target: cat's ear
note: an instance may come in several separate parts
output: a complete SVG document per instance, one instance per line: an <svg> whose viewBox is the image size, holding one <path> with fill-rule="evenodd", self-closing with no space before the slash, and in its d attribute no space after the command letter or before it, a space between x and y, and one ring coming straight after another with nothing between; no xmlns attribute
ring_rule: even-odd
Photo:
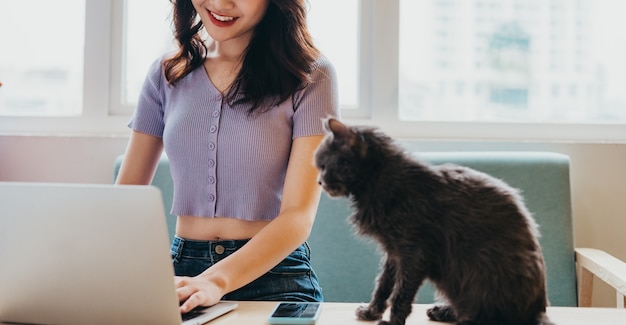
<svg viewBox="0 0 626 325"><path fill-rule="evenodd" d="M336 140L339 140L348 144L353 144L355 140L356 135L349 127L342 123L338 120L333 118L329 118L324 120L324 126L327 131L332 132Z"/></svg>

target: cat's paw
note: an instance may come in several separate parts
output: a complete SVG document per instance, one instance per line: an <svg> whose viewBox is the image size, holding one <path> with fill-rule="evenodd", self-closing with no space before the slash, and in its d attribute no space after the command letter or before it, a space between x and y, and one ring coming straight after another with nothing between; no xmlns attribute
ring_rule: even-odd
<svg viewBox="0 0 626 325"><path fill-rule="evenodd" d="M356 315L358 319L363 320L371 321L373 320L377 320L381 319L382 315L382 313L378 313L374 312L367 306L359 306L356 311Z"/></svg>
<svg viewBox="0 0 626 325"><path fill-rule="evenodd" d="M452 322L456 320L456 316L451 306L436 306L427 310L427 315L430 319L434 321L447 322Z"/></svg>

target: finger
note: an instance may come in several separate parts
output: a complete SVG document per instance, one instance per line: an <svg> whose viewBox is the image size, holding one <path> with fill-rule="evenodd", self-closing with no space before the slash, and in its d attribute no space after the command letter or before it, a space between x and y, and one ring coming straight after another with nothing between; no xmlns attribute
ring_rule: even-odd
<svg viewBox="0 0 626 325"><path fill-rule="evenodd" d="M193 295L197 290L196 288L189 286L184 286L186 287L181 287L176 289L176 291L178 298L179 302L185 301L189 299L189 297Z"/></svg>
<svg viewBox="0 0 626 325"><path fill-rule="evenodd" d="M205 301L204 296L201 291L197 291L188 298L180 307L180 312L185 313L200 305Z"/></svg>

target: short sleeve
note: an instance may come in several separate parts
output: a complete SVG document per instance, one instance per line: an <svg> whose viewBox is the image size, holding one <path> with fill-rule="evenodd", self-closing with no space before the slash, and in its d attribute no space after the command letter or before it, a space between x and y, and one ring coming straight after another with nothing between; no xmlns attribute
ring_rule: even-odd
<svg viewBox="0 0 626 325"><path fill-rule="evenodd" d="M294 97L293 138L314 135L320 135L325 133L323 127L322 120L329 117L339 118L338 86L337 81L336 72L331 62L322 56L316 63L311 75L312 81L304 88L295 94Z"/></svg>
<svg viewBox="0 0 626 325"><path fill-rule="evenodd" d="M153 62L150 67L141 89L136 109L131 120L128 125L133 130L155 136L162 137L164 128L164 103L165 97L164 93L166 86L164 75L161 66L161 58Z"/></svg>

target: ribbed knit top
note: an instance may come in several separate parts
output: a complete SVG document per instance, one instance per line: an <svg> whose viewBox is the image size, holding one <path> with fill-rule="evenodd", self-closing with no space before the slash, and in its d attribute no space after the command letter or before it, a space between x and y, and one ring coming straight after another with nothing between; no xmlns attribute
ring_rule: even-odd
<svg viewBox="0 0 626 325"><path fill-rule="evenodd" d="M279 214L284 181L292 142L297 137L323 134L322 119L331 116L339 117L336 73L331 63L324 58L318 60L312 73L312 82L292 96L292 100L288 100L264 113L251 115L247 113L248 105L230 106L210 80L202 65L177 82L175 86L168 85L161 67L162 58L152 64L143 85L136 110L129 124L132 129L142 133L162 137L166 154L169 159L174 188L172 214L208 217L230 217L245 220L271 220Z"/></svg>

